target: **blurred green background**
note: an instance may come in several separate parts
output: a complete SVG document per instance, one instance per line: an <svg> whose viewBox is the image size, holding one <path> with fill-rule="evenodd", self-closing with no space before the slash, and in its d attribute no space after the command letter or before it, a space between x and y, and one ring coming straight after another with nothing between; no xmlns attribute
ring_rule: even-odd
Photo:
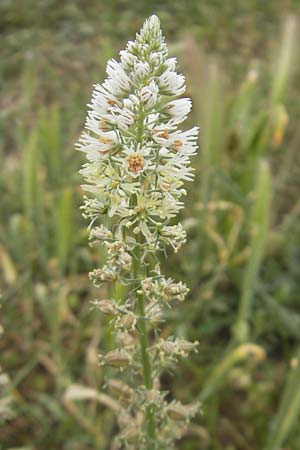
<svg viewBox="0 0 300 450"><path fill-rule="evenodd" d="M79 173L82 157L73 147L82 129L93 83L103 81L107 59L116 56L151 13L159 15L171 54L178 57L180 68L187 77L188 93L192 98L194 106L190 124L200 124L200 150L193 163L196 168L196 181L187 186L189 195L181 218L188 233L188 242L180 252L164 261L164 269L170 275L187 283L191 289L188 301L172 310L163 334L170 332L200 342L200 353L181 363L173 376L165 375L161 383L184 403L199 398L203 403L203 415L190 425L177 449L194 450L300 450L300 203L299 124L300 114L299 25L300 2L296 0L194 0L186 1L72 0L1 0L0 121L0 285L1 299L0 450L106 450L116 430L107 392L101 389L105 375L98 363L99 350L110 347L109 327L98 312L91 310L90 301L106 293L94 292L87 273L101 263L102 254L88 247L86 226L79 209L82 199Z"/></svg>

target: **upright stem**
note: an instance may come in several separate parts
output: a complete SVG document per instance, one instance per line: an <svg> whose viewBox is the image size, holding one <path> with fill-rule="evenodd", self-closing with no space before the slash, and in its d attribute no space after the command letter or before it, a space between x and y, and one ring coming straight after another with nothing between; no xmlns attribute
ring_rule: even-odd
<svg viewBox="0 0 300 450"><path fill-rule="evenodd" d="M140 282L144 277L141 264L141 249L138 244L135 251L135 257L133 263L133 276L136 281L136 311L139 316L138 323L142 368L143 366L143 376L145 388L150 391L153 386L151 364L147 349L148 347L148 331L147 323L144 318L145 316L145 309L144 296L141 290ZM153 408L151 405L146 408L147 435L148 439L147 446L148 450L153 450L153 443L155 440L155 425ZM142 144L143 140L144 122L144 112L142 104L140 102L139 110L139 114L136 138L137 144Z"/></svg>
<svg viewBox="0 0 300 450"><path fill-rule="evenodd" d="M141 358L143 372L144 384L147 390L151 390L153 386L152 373L150 360L147 348L148 348L148 336L147 323L144 318L145 316L145 308L144 297L140 289L140 282L143 276L141 264L141 253L139 245L136 249L135 256L133 263L133 275L136 282L136 286L137 290L136 295L137 302L136 306L136 310L140 318L138 321L139 338L140 342ZM147 429L147 433L149 440L149 450L153 449L151 443L155 437L155 431L154 412L151 406L148 406L146 411Z"/></svg>

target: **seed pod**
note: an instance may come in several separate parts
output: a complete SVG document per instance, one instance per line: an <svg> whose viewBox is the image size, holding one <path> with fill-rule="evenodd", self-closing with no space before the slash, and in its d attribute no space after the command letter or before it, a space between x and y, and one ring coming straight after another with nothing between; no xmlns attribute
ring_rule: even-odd
<svg viewBox="0 0 300 450"><path fill-rule="evenodd" d="M176 344L179 351L183 351L181 352L186 353L193 351L194 349L197 353L197 348L195 348L199 345L199 341L191 342L184 339L178 339L177 341L176 339Z"/></svg>
<svg viewBox="0 0 300 450"><path fill-rule="evenodd" d="M121 317L120 316L119 324L121 328L124 328L128 330L134 330L137 322L137 317L134 313L130 312L129 312Z"/></svg>
<svg viewBox="0 0 300 450"><path fill-rule="evenodd" d="M96 306L103 314L115 316L119 315L117 310L114 302L110 300L104 300L98 301L100 300L96 300L92 302L94 306Z"/></svg>
<svg viewBox="0 0 300 450"><path fill-rule="evenodd" d="M103 365L105 364L113 367L118 368L122 371L126 367L131 364L132 360L132 359L131 355L127 352L123 350L115 350L110 352L109 352L105 355L100 355L100 364Z"/></svg>
<svg viewBox="0 0 300 450"><path fill-rule="evenodd" d="M120 265L124 270L129 271L131 270L132 263L132 259L131 255L127 252L125 252L121 254L118 261Z"/></svg>
<svg viewBox="0 0 300 450"><path fill-rule="evenodd" d="M167 409L167 412L169 416L172 420L179 421L186 421L193 417L198 411L199 410L199 406L198 404L192 405L183 405L179 402L177 402L169 405Z"/></svg>
<svg viewBox="0 0 300 450"><path fill-rule="evenodd" d="M122 397L128 399L132 396L133 392L133 388L132 390L127 384L120 380L116 379L109 379L107 382L107 386L109 387L113 394L114 394L119 397Z"/></svg>
<svg viewBox="0 0 300 450"><path fill-rule="evenodd" d="M127 347L134 346L135 342L135 340L133 336L129 333L123 332L121 332L116 335L116 341L117 345L121 348L123 347Z"/></svg>
<svg viewBox="0 0 300 450"><path fill-rule="evenodd" d="M176 349L176 343L169 341L163 341L161 340L159 344L156 346L159 348L160 352L164 353L168 355L171 355Z"/></svg>
<svg viewBox="0 0 300 450"><path fill-rule="evenodd" d="M90 243L92 246L96 244L98 240L99 242L104 241L107 239L111 239L113 236L112 232L102 225L99 226L101 227L98 227L91 229L89 237Z"/></svg>
<svg viewBox="0 0 300 450"><path fill-rule="evenodd" d="M90 278L93 282L96 287L100 287L104 282L111 282L115 281L117 276L115 270L106 266L101 267L103 268L99 268L92 271L89 275Z"/></svg>

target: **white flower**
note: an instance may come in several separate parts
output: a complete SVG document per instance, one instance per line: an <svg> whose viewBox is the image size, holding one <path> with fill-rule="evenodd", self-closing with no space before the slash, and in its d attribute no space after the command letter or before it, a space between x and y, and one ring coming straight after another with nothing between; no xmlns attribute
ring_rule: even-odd
<svg viewBox="0 0 300 450"><path fill-rule="evenodd" d="M181 184L194 178L189 157L195 154L197 147L197 127L183 132L177 129L178 123L182 122L191 108L191 101L187 99L164 99L164 95L176 97L184 92L184 77L176 72L176 58L167 58L167 49L163 39L157 18L151 16L134 42L129 42L126 49L120 52L121 61L109 60L107 67L108 79L100 85L96 83L86 123L87 133L83 133L78 145L79 150L86 153L89 163L84 166L81 172L86 181L84 189L104 200L108 217L118 216L133 223L134 235L139 231L145 236L152 239L155 222L159 217L169 220L177 215L183 205L179 199L185 192ZM132 208L133 196L137 199L137 205ZM144 198L145 207L141 208L141 198Z"/></svg>
<svg viewBox="0 0 300 450"><path fill-rule="evenodd" d="M160 301L168 303L176 300L183 301L189 290L186 285L181 282L174 282L171 278L167 279L161 277L157 279L153 278L148 278L144 280L141 285L143 291L147 297L153 301Z"/></svg>
<svg viewBox="0 0 300 450"><path fill-rule="evenodd" d="M136 150L132 147L125 147L122 154L123 162L126 172L133 177L136 177L142 174L147 167L149 162L146 157L149 155L149 149L146 147L143 148L139 147Z"/></svg>
<svg viewBox="0 0 300 450"><path fill-rule="evenodd" d="M176 124L178 124L185 120L187 116L191 110L192 104L191 100L187 98L184 98L180 99L174 100L166 104L165 109L168 115L172 117L172 121Z"/></svg>
<svg viewBox="0 0 300 450"><path fill-rule="evenodd" d="M174 58L171 58L167 59L165 63L167 67L170 71L175 71L176 69L177 59L173 57Z"/></svg>
<svg viewBox="0 0 300 450"><path fill-rule="evenodd" d="M78 150L82 151L87 154L87 159L93 162L96 162L106 158L111 154L116 147L118 140L117 134L113 131L107 132L105 133L98 129L96 134L98 134L97 138L90 135L84 132L77 146Z"/></svg>
<svg viewBox="0 0 300 450"><path fill-rule="evenodd" d="M130 271L132 263L132 256L126 251L127 247L123 241L118 241L110 242L106 241L105 244L107 248L107 254L108 258L107 258L109 265L115 269L122 269L128 271Z"/></svg>
<svg viewBox="0 0 300 450"><path fill-rule="evenodd" d="M176 152L181 155L186 155L191 156L195 154L198 146L197 145L198 128L196 127L191 129L184 132L180 131L170 132L167 128L161 129L156 128L153 133L153 139L164 147ZM184 163L187 164L188 160Z"/></svg>
<svg viewBox="0 0 300 450"><path fill-rule="evenodd" d="M127 108L125 107L121 109L118 115L116 115L117 109L114 112L115 123L119 128L123 130L127 130L130 126L134 124L135 117L133 112Z"/></svg>
<svg viewBox="0 0 300 450"><path fill-rule="evenodd" d="M136 76L140 78L143 78L148 75L150 71L150 67L148 62L142 61L144 62L136 60L134 65L134 69L135 75Z"/></svg>
<svg viewBox="0 0 300 450"><path fill-rule="evenodd" d="M110 108L117 105L119 103L119 99L110 92L102 85L98 84L94 85L94 90L92 96L91 104L87 105L97 112L101 114L105 114L109 112Z"/></svg>
<svg viewBox="0 0 300 450"><path fill-rule="evenodd" d="M126 93L130 90L131 86L131 80L130 78L124 69L121 64L118 63L114 60L109 60L107 66L107 73L110 77L104 82L103 86L107 88L110 92L117 96L122 95Z"/></svg>
<svg viewBox="0 0 300 450"><path fill-rule="evenodd" d="M185 80L184 76L175 72L168 70L165 72L159 77L158 84L162 92L163 93L167 95L171 95L175 96L180 95L185 92Z"/></svg>
<svg viewBox="0 0 300 450"><path fill-rule="evenodd" d="M142 101L148 109L152 107L156 104L158 97L158 91L159 91L158 87L154 81L152 80L148 86L144 86L141 90L140 95Z"/></svg>
<svg viewBox="0 0 300 450"><path fill-rule="evenodd" d="M164 63L165 57L164 59L164 55L162 52L158 52L152 51L154 52L151 52L149 59L150 64L155 67L159 67Z"/></svg>
<svg viewBox="0 0 300 450"><path fill-rule="evenodd" d="M89 218L91 221L91 226L97 218L107 212L108 205L96 199L92 198L84 197L84 203L82 207L80 208L84 210L83 217L85 218Z"/></svg>
<svg viewBox="0 0 300 450"><path fill-rule="evenodd" d="M182 244L186 243L186 233L181 224L170 226L165 226L160 229L159 230L159 234L161 238L166 244L170 245L174 248L174 252L177 253Z"/></svg>
<svg viewBox="0 0 300 450"><path fill-rule="evenodd" d="M136 61L138 61L136 56L126 50L121 50L119 54L120 54L121 62L122 65L125 70L131 70L134 65Z"/></svg>

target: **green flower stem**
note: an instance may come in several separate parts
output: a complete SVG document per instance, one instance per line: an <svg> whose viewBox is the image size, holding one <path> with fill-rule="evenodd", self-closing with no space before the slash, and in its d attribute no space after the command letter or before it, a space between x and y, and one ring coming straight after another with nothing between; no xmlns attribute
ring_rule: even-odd
<svg viewBox="0 0 300 450"><path fill-rule="evenodd" d="M136 297L137 301L136 308L137 313L141 317L138 321L139 338L140 342L141 356L143 371L144 384L147 390L151 390L153 386L151 365L147 347L148 349L148 335L147 324L144 319L145 315L145 308L144 297L140 289L140 282L142 274L140 246L138 246L135 253L135 257L133 261L133 275L136 282L136 290L137 288ZM149 440L149 450L152 448L151 443L155 438L155 426L153 410L151 406L149 406L146 411L147 425L147 432Z"/></svg>
<svg viewBox="0 0 300 450"><path fill-rule="evenodd" d="M145 306L143 293L141 291L140 280L144 278L144 274L142 270L141 261L141 250L139 244L135 250L135 256L133 260L133 276L136 281L136 297L137 301L136 306L136 312L141 317L138 321L139 338L140 342L141 356L143 371L144 384L147 390L151 390L153 386L151 365L149 355L147 350L148 346L148 336L147 323L144 319L145 315ZM155 429L154 412L152 407L148 406L146 410L148 444L149 450L153 450L152 442L155 440ZM144 113L142 105L140 103L139 112L139 116L137 130L136 141L138 144L142 144L144 127Z"/></svg>

